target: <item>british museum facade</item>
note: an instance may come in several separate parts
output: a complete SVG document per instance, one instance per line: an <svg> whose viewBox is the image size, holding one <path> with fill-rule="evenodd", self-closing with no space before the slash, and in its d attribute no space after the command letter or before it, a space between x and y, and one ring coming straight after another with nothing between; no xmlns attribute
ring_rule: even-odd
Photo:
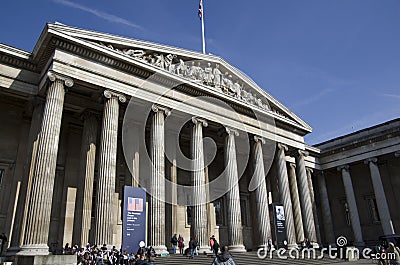
<svg viewBox="0 0 400 265"><path fill-rule="evenodd" d="M88 243L121 246L123 239L124 187L142 187L147 191L146 243L161 253L171 248L170 239L173 234L181 234L187 243L191 237L196 237L202 248L208 248L209 237L214 234L222 245L229 245L232 251L254 250L270 240L293 248L307 237L315 246L335 243L337 236L346 236L351 243L358 246L371 244L380 234L391 234L400 229L400 193L400 124L398 119L313 146L304 143L304 136L312 131L311 127L236 68L217 56L56 24L46 25L33 51L28 52L0 43L0 231L8 236L7 254L44 254L67 243L80 246ZM284 231L277 227L279 219L275 213L277 207L284 212Z"/></svg>

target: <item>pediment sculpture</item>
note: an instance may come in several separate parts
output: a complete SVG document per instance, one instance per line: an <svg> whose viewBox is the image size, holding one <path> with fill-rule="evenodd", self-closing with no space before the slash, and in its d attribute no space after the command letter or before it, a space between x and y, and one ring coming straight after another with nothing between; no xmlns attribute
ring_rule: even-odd
<svg viewBox="0 0 400 265"><path fill-rule="evenodd" d="M240 78L236 77L228 71L223 69L218 63L205 62L185 60L174 54L166 54L138 49L120 49L113 47L111 44L99 43L103 46L118 52L154 66L187 79L206 86L212 89L236 98L258 108L265 110L270 110L270 108L263 96L248 87L247 88Z"/></svg>

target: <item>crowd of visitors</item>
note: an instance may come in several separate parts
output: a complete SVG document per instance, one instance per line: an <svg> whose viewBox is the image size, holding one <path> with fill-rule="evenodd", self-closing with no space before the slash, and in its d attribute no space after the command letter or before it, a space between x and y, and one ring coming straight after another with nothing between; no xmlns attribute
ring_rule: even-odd
<svg viewBox="0 0 400 265"><path fill-rule="evenodd" d="M146 248L144 242L142 241L138 250L136 254L134 253L129 253L121 249L119 251L114 245L111 249L107 249L107 245L105 243L100 247L96 245L91 246L88 244L83 248L79 248L76 246L70 247L68 243L64 248L64 254L77 254L77 264L80 265L156 265L155 261L156 255L155 250L151 246Z"/></svg>
<svg viewBox="0 0 400 265"><path fill-rule="evenodd" d="M80 265L155 265L156 252L153 247L145 247L145 243L141 240L137 253L128 253L126 250L118 249L114 246L110 249L108 249L106 243L101 246L87 244L85 247L81 248L77 246L71 246L67 243L63 250L63 254L77 254L77 264ZM176 255L177 248L179 248L179 253L187 256L191 259L193 259L195 255L199 255L199 250L200 246L196 237L190 239L188 248L185 249L184 238L180 235L174 234L171 239L172 249L172 253ZM210 251L214 253L215 257L213 261L213 265L235 265L232 255L229 253L227 245L220 248L220 246L214 235L210 237L209 245L210 243Z"/></svg>

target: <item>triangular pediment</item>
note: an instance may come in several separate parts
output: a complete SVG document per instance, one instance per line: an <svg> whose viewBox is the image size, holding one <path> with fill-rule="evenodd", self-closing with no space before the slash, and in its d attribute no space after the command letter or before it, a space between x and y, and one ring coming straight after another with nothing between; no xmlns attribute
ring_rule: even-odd
<svg viewBox="0 0 400 265"><path fill-rule="evenodd" d="M82 45L88 44L92 50L94 48L109 53L115 53L132 61L136 61L141 64L165 74L171 75L181 79L185 79L189 83L202 86L215 92L222 93L230 97L237 102L251 107L252 109L268 113L283 122L296 127L305 132L311 132L311 127L260 87L250 78L242 72L228 63L223 59L217 56L204 54L174 47L107 34L71 27L57 23L47 25L47 31L52 34L72 40L78 40ZM40 40L34 51L40 47Z"/></svg>

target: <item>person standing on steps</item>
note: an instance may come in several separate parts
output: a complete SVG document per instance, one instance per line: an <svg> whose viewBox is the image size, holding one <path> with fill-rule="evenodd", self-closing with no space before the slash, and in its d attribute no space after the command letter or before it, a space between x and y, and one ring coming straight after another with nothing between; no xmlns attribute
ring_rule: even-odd
<svg viewBox="0 0 400 265"><path fill-rule="evenodd" d="M180 252L180 254L184 254L184 239L180 234L178 237L178 245Z"/></svg>
<svg viewBox="0 0 400 265"><path fill-rule="evenodd" d="M196 244L196 240L192 238L191 238L189 242L189 244L190 254L189 259L193 259L194 257L195 249L197 248Z"/></svg>
<svg viewBox="0 0 400 265"><path fill-rule="evenodd" d="M173 247L173 254L176 254L176 250L178 242L177 234L174 234L172 238L171 239L171 243Z"/></svg>

